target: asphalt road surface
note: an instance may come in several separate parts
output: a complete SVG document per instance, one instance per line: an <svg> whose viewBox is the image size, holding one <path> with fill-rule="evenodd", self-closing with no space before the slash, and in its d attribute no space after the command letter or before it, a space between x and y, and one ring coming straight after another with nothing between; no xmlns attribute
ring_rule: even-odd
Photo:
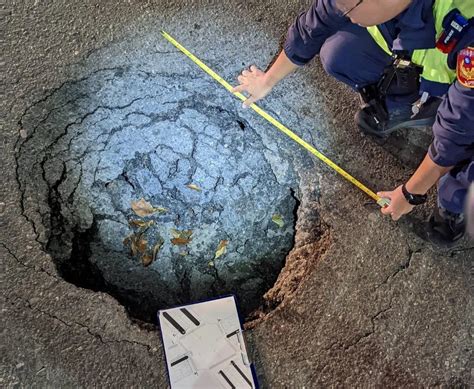
<svg viewBox="0 0 474 389"><path fill-rule="evenodd" d="M374 202L253 112L241 108L240 103L159 35L163 28L232 84L244 67L254 64L264 70L278 53L290 22L309 2L288 1L182 1L9 1L2 5L2 55L0 231L1 291L0 387L167 387L168 382L159 330L155 324L154 311L161 307L230 292L239 295L241 311L247 320L245 335L263 388L471 386L473 382L473 244L466 239L452 250L432 246L416 234L429 212L429 203L397 223L382 216ZM352 120L358 98L347 88L328 77L317 59L280 83L259 105L374 190L392 189L409 176L430 140L429 131L405 130L381 142L359 134ZM141 198L167 209L167 213L138 218L131 204ZM171 228L194 231L189 244L172 244L167 235ZM143 266L161 238L165 238L158 256ZM216 257L217 244L227 240L226 253ZM139 229L146 248L135 237ZM193 182L200 190L186 187ZM143 228L143 220L154 222Z"/></svg>

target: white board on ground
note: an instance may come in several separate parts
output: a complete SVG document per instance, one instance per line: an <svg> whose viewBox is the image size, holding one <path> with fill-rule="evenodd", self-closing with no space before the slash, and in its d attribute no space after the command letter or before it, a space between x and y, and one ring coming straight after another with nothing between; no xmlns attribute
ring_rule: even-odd
<svg viewBox="0 0 474 389"><path fill-rule="evenodd" d="M171 387L173 389L207 389L212 388L221 389L254 389L259 387L254 379L253 368L249 361L234 296L229 296L213 300L158 311L158 316L161 329Z"/></svg>

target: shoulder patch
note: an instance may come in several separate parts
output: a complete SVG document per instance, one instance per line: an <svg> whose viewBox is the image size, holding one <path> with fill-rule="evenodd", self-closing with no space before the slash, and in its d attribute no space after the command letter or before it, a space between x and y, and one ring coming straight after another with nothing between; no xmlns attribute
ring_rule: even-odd
<svg viewBox="0 0 474 389"><path fill-rule="evenodd" d="M457 78L460 83L464 86L470 88L474 88L474 47L469 47L459 51L457 58Z"/></svg>

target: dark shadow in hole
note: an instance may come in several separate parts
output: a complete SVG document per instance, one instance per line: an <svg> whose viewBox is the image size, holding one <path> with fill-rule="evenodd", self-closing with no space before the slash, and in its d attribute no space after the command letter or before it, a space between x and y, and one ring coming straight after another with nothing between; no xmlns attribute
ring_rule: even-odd
<svg viewBox="0 0 474 389"><path fill-rule="evenodd" d="M190 278L194 269L189 265L181 265L177 259L172 260L173 269L182 287L182 295L175 295L169 300L159 292L173 294L165 289L152 290L161 280L158 267L156 282L150 279L156 275L131 258L111 274L102 273L105 264L97 262L102 254L108 254L107 260L125 257L125 250L114 243L117 251L106 252L108 246L100 238L104 220L124 226L126 222L114 219L114 211L120 212L128 219L134 216L131 210L117 207L110 196L107 210L95 207L96 197L91 195L113 190L114 184L121 188L124 181L130 183L133 193L129 197L139 200L143 195L137 173L146 170L152 175L147 167L141 164L141 156L127 159L123 169L112 180L97 181L93 165L83 167L93 172L92 184L80 186L83 173L82 159L86 152L74 154L74 142L78 141L81 150L84 142L88 142L88 131L96 129L93 140L117 134L132 123L120 123L102 127L94 127L101 119L106 120L116 112L125 117L137 116L137 120L147 118L146 122L134 125L140 134L149 127L170 120L170 114L176 121L183 112L200 111L214 119L216 126L237 132L250 127L226 106L208 106L196 104L193 98L183 99L160 116L155 112L150 115L140 114L145 100L142 92L127 91L127 99L116 90L113 82L117 69L105 69L76 81L67 83L39 102L26 114L28 120L20 124L31 134L21 147L17 160L20 185L23 203L32 202L40 205L43 213L33 213L31 221L46 230L42 244L52 256L62 277L77 286L110 294L123 304L131 316L155 324L157 309L192 302ZM248 157L239 159L242 165L254 158L254 169L237 170L233 174L239 181L234 188L247 185L245 204L238 202L242 197L235 197L242 212L254 213L253 206L259 205L260 214L264 203L268 211L256 220L250 217L254 225L244 225L247 240L242 246L242 252L236 251L243 259L242 264L246 269L246 275L232 279L237 268L226 272L227 282L221 283L223 274L216 276L216 282L198 298L235 293L242 303L241 312L245 316L261 305L262 295L272 287L295 241L296 209L300 205L294 194L278 182L268 163L261 155L258 136L248 130ZM120 79L124 82L129 79L131 83L150 82L149 77L126 70L120 72ZM110 89L108 95L122 99L120 103L96 101L95 88ZM285 220L285 230L280 230L272 221L272 212L280 212ZM115 233L122 230L107 227L107 233L122 240L123 236ZM244 170L249 170L254 177L246 185ZM261 190L269 185L280 194ZM150 102L156 103L156 98L148 88ZM181 204L183 197L175 195L176 204ZM85 151L98 145L85 143ZM143 274L148 278L143 284L138 281ZM156 85L157 92L163 88L162 81ZM123 143L133 143L134 139L124 138ZM186 200L176 211L187 208ZM30 163L36 154L39 164ZM234 203L229 199L225 205L232 208ZM203 275L213 275L208 269L204 269ZM115 195L122 200L124 191ZM116 266L114 262L108 261L106 266ZM23 209L37 209L29 204ZM124 269L131 269L132 279ZM184 210L182 224L187 222ZM139 284L135 291L131 285ZM241 220L240 214L232 217ZM225 162L222 168L230 168ZM250 278L250 284L242 286ZM119 283L125 279L128 284ZM131 160L136 164L130 167ZM127 208L130 203L127 197Z"/></svg>

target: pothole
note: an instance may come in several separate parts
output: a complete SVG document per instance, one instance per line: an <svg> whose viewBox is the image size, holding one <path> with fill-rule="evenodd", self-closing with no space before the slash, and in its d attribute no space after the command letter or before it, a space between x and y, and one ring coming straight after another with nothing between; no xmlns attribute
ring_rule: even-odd
<svg viewBox="0 0 474 389"><path fill-rule="evenodd" d="M205 97L209 84L193 77L150 73L136 68L111 68L99 70L78 80L65 83L33 106L22 116L21 127L27 135L17 154L17 174L21 189L24 214L34 225L40 241L54 259L62 276L76 285L109 293L118 299L133 317L154 322L157 309L231 293L237 295L241 312L246 316L262 304L262 297L274 284L289 252L294 247L298 184L292 165L275 156L269 159L269 150L255 130L231 108ZM132 209L132 203L140 200L160 210L141 217Z"/></svg>

